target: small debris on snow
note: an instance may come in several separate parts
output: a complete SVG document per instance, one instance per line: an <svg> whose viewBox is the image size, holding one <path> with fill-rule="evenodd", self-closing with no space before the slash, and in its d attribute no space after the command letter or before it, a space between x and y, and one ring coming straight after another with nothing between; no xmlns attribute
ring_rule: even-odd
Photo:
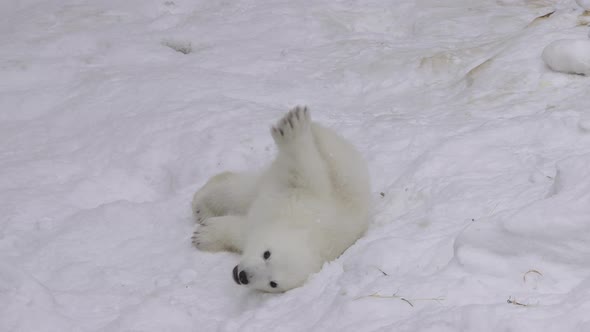
<svg viewBox="0 0 590 332"><path fill-rule="evenodd" d="M523 274L523 282L526 282L527 280L527 274L532 273L534 273L540 276L542 276L544 275L540 272L534 269L532 269Z"/></svg>
<svg viewBox="0 0 590 332"><path fill-rule="evenodd" d="M519 302L515 299L512 299L512 297L509 297L507 301L507 303L516 305L521 306L526 306L524 307L528 306L528 304L524 304Z"/></svg>
<svg viewBox="0 0 590 332"><path fill-rule="evenodd" d="M186 42L170 40L166 40L162 42L162 46L163 45L183 54L190 54L192 51L192 43L190 42Z"/></svg>

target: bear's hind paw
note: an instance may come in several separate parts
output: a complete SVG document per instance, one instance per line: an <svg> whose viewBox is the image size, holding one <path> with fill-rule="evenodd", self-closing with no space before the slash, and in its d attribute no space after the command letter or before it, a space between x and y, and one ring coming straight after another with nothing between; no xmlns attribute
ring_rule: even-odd
<svg viewBox="0 0 590 332"><path fill-rule="evenodd" d="M305 135L309 133L310 124L311 122L310 113L307 107L297 106L291 110L271 129L271 133L274 139L277 143L294 139Z"/></svg>

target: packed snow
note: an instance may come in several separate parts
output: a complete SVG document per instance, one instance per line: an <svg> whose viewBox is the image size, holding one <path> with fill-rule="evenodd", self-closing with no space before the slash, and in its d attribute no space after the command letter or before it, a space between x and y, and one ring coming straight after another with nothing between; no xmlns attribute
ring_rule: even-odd
<svg viewBox="0 0 590 332"><path fill-rule="evenodd" d="M222 1L163 0L95 1L22 0L0 2L0 331L590 331L590 77L550 71L541 58L543 48L558 39L588 39L582 9L574 1L520 0ZM190 245L194 226L190 207L191 195L213 175L225 170L256 170L269 162L275 151L268 127L297 103L309 105L315 120L338 131L358 147L370 166L374 212L368 233L336 260L327 264L303 286L279 295L252 292L233 283L230 271L239 259L236 254L200 252Z"/></svg>

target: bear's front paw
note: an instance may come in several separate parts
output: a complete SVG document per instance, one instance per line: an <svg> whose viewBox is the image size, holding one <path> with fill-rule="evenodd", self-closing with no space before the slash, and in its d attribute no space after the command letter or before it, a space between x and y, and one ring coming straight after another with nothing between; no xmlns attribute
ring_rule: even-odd
<svg viewBox="0 0 590 332"><path fill-rule="evenodd" d="M297 106L286 114L271 130L272 136L277 143L283 141L290 140L309 134L309 130L311 121L309 111L307 107Z"/></svg>
<svg viewBox="0 0 590 332"><path fill-rule="evenodd" d="M202 224L203 224L205 220L213 216L213 215L206 206L202 203L200 199L194 199L192 203L192 209L193 215L197 223Z"/></svg>
<svg viewBox="0 0 590 332"><path fill-rule="evenodd" d="M206 219L200 223L202 224L194 231L192 238L192 244L200 250L207 251L218 251L223 250L223 246L216 235L215 226L208 223Z"/></svg>

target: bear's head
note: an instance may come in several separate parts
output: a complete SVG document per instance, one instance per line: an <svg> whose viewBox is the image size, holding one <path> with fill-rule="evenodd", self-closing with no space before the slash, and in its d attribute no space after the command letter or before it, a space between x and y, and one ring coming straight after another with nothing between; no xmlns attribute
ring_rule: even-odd
<svg viewBox="0 0 590 332"><path fill-rule="evenodd" d="M253 289L269 292L283 292L302 285L311 274L321 270L322 262L315 246L307 231L294 229L280 229L274 227L270 229L259 230L251 233L243 250L241 261L233 270L233 278L235 282Z"/></svg>

